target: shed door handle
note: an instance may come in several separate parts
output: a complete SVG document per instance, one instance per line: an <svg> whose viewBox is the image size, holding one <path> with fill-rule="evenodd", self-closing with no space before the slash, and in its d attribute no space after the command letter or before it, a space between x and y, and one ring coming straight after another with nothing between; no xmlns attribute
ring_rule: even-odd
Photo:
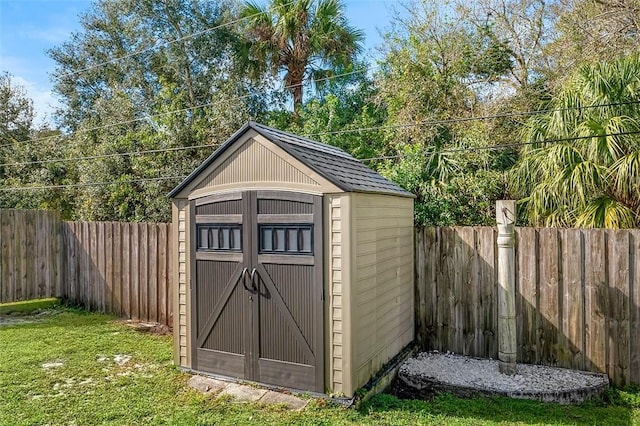
<svg viewBox="0 0 640 426"><path fill-rule="evenodd" d="M242 281L244 287L247 291L251 291L251 289L247 287L246 280L246 276L248 272L248 268L245 267L242 272L240 280Z"/></svg>
<svg viewBox="0 0 640 426"><path fill-rule="evenodd" d="M252 289L255 293L256 292L258 291L258 287L255 280L259 275L257 272L256 268L253 268L250 275L250 278Z"/></svg>

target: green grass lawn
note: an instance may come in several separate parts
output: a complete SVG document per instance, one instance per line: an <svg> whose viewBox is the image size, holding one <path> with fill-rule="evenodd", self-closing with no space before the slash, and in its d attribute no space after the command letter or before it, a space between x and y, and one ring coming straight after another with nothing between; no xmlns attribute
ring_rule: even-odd
<svg viewBox="0 0 640 426"><path fill-rule="evenodd" d="M431 402L399 400L387 395L378 395L357 410L332 406L321 401L313 403L302 412L294 412L281 408L238 403L201 394L186 387L187 376L172 366L171 337L140 334L108 316L63 308L34 322L0 327L0 425L82 425L105 424L130 425L163 424L188 425L260 425L264 424L341 425L491 425L499 424L610 425L640 424L640 391L611 391L610 402L571 407L502 398L462 400L444 394Z"/></svg>

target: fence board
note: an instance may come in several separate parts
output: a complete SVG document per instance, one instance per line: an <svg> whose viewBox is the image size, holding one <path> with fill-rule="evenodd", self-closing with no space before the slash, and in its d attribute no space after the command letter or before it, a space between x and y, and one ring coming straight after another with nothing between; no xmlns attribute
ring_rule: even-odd
<svg viewBox="0 0 640 426"><path fill-rule="evenodd" d="M131 261L130 267L131 287L130 293L131 303L131 318L136 319L140 318L139 304L140 294L140 279L139 275L140 261L139 251L140 245L140 227L133 224L131 224L131 230L132 230L130 243Z"/></svg>
<svg viewBox="0 0 640 426"><path fill-rule="evenodd" d="M2 251L3 255L2 270L3 302L9 302L18 300L15 294L15 262L17 258L15 251L14 232L14 228L15 220L13 211L9 210L4 212L2 216Z"/></svg>
<svg viewBox="0 0 640 426"><path fill-rule="evenodd" d="M161 323L167 323L167 315L169 311L167 300L168 287L161 284L169 281L169 276L167 273L167 266L169 263L169 250L167 250L167 233L168 229L166 224L158 224L158 241L157 246L158 254L157 258L158 270L158 275L157 298L158 302L157 311L157 321Z"/></svg>
<svg viewBox="0 0 640 426"><path fill-rule="evenodd" d="M48 244L47 240L46 223L42 215L36 213L36 229L33 231L37 234L36 241L36 283L34 288L33 286L33 291L28 294L29 299L45 297L46 291L46 249ZM15 249L19 249L17 245Z"/></svg>
<svg viewBox="0 0 640 426"><path fill-rule="evenodd" d="M123 315L123 310L122 305L123 301L122 296L122 264L123 260L122 253L122 245L121 224L116 222L112 223L112 250L113 258L112 256L113 289L112 306L111 308L113 313L117 315Z"/></svg>
<svg viewBox="0 0 640 426"><path fill-rule="evenodd" d="M458 311L456 318L456 327L458 331L459 345L461 345L461 353L466 354L472 353L475 345L476 331L477 326L475 301L477 297L475 288L473 284L473 276L475 272L475 257L476 246L475 241L476 235L475 228L468 227L460 231L458 240L457 238L456 265L456 293L462 306Z"/></svg>
<svg viewBox="0 0 640 426"><path fill-rule="evenodd" d="M29 211L24 214L16 214L14 223L15 253L18 255L15 261L15 299L19 300L23 300L31 298L29 294L30 287L26 279L27 271L29 269L33 270L33 265L31 264L34 260L34 256L25 256L24 247L26 249L27 235L32 232L33 228L27 228L27 216L31 216L33 212Z"/></svg>
<svg viewBox="0 0 640 426"><path fill-rule="evenodd" d="M556 229L548 228L539 230L540 252L540 311L544 313L541 334L541 354L543 363L549 365L557 365L559 353L559 332L561 317L561 305L558 303L561 292L558 259L558 238Z"/></svg>
<svg viewBox="0 0 640 426"><path fill-rule="evenodd" d="M113 273L113 264L114 260L113 245L113 224L110 222L104 224L105 228L104 239L105 250L104 251L105 289L104 305L106 311L115 313L115 309L113 301L115 292L115 281Z"/></svg>
<svg viewBox="0 0 640 426"><path fill-rule="evenodd" d="M563 284L562 303L562 318L561 343L559 347L560 354L558 358L560 367L584 369L583 335L584 326L583 319L583 310L584 302L582 298L584 293L583 288L583 234L581 230L565 229L561 231L562 249L562 280Z"/></svg>
<svg viewBox="0 0 640 426"><path fill-rule="evenodd" d="M123 278L122 285L122 299L123 297L122 313L124 317L132 318L131 299L131 287L132 283L131 266L131 233L132 235L131 226L132 224L125 223L121 224L122 229L123 249L123 260L122 267L123 271L122 278Z"/></svg>
<svg viewBox="0 0 640 426"><path fill-rule="evenodd" d="M27 261L25 277L25 287L22 293L22 296L25 300L34 298L35 291L33 287L35 285L37 272L36 267L37 263L35 253L36 255L36 241L38 238L36 231L36 212L32 210L26 210L21 212L24 216L24 220L25 234L24 232L25 242L24 249L29 255L25 257ZM17 296L14 300L21 300Z"/></svg>
<svg viewBox="0 0 640 426"><path fill-rule="evenodd" d="M148 249L149 253L148 256L149 260L148 287L148 294L147 296L149 313L148 316L151 321L158 322L158 300L159 296L157 283L158 283L159 268L158 261L158 226L149 226L149 240Z"/></svg>
<svg viewBox="0 0 640 426"><path fill-rule="evenodd" d="M149 304L148 306L149 286L149 231L148 226L145 224L139 228L140 232L139 255L139 315L140 318L149 318Z"/></svg>
<svg viewBox="0 0 640 426"><path fill-rule="evenodd" d="M629 384L629 365L630 361L629 328L629 233L625 231L614 231L609 242L609 300L610 306L609 337L609 374L613 379L615 383L623 385Z"/></svg>
<svg viewBox="0 0 640 426"><path fill-rule="evenodd" d="M497 272L496 265L497 259L496 234L493 228L487 227L478 228L478 253L480 273L480 278L479 301L478 308L480 312L478 316L480 320L480 327L482 331L482 342L477 356L486 357L497 358L498 351L497 330L498 319L497 306Z"/></svg>
<svg viewBox="0 0 640 426"><path fill-rule="evenodd" d="M631 294L630 301L630 318L631 322L630 327L630 382L636 384L640 383L640 336L637 335L640 333L640 230L632 230L630 233L631 240L630 241L630 290Z"/></svg>
<svg viewBox="0 0 640 426"><path fill-rule="evenodd" d="M438 329L437 331L438 349L449 348L453 347L450 337L452 307L451 306L453 280L450 274L453 267L453 260L452 262L455 231L450 228L440 228L440 236L437 247L437 251L438 259L442 266L438 273L436 279L438 283L437 302L437 321Z"/></svg>
<svg viewBox="0 0 640 426"><path fill-rule="evenodd" d="M517 358L526 363L538 363L540 359L540 348L538 336L539 322L538 314L539 310L538 266L537 231L532 228L516 228L516 281L517 293L516 302L518 349Z"/></svg>

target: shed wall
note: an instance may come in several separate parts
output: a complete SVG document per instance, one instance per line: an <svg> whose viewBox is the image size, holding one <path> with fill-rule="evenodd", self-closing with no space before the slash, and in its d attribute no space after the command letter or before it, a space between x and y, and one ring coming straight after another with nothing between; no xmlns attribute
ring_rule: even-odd
<svg viewBox="0 0 640 426"><path fill-rule="evenodd" d="M391 359L414 339L414 297L413 278L414 274L413 215L413 199L400 197L359 193L351 193L352 234L351 257L352 264L350 294L352 362L352 377L354 390L363 385Z"/></svg>
<svg viewBox="0 0 640 426"><path fill-rule="evenodd" d="M174 313L174 333L177 332L177 336L174 340L174 362L184 368L191 368L190 337L190 318L189 311L190 307L189 286L190 278L189 255L190 239L188 221L190 214L188 200L173 199L172 217L174 233L174 239L178 244L178 249L176 255L177 266L173 281L178 284L174 288Z"/></svg>
<svg viewBox="0 0 640 426"><path fill-rule="evenodd" d="M350 240L344 236L349 234L350 218L350 194L327 194L325 202L328 207L325 213L325 236L326 246L328 250L326 272L328 292L326 316L327 340L326 347L328 351L327 374L326 385L330 393L337 394L350 394L353 388L351 382L351 357L350 336L348 332L350 328L349 295L349 287L350 267L348 258Z"/></svg>

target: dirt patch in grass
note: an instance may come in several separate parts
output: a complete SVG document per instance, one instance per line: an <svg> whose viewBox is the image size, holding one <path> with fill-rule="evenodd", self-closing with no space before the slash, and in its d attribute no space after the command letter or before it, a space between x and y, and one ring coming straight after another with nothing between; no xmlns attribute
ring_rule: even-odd
<svg viewBox="0 0 640 426"><path fill-rule="evenodd" d="M14 311L10 314L0 314L0 327L3 327L28 324L41 321L53 315L57 315L60 311L55 309L38 309L28 313L20 311Z"/></svg>
<svg viewBox="0 0 640 426"><path fill-rule="evenodd" d="M124 324L141 333L160 335L172 335L172 328L166 325L158 323L152 322L146 322L135 320L125 320Z"/></svg>

